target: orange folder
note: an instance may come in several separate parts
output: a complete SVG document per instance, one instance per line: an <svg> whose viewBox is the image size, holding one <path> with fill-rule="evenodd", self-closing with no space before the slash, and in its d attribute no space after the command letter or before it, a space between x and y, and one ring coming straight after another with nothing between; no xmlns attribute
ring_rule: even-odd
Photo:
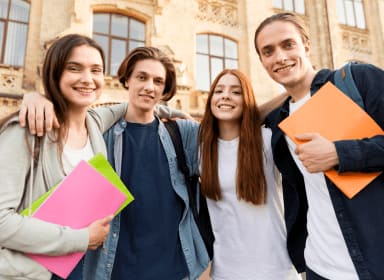
<svg viewBox="0 0 384 280"><path fill-rule="evenodd" d="M335 86L331 82L327 82L306 103L291 115L280 123L279 126L289 138L297 144L304 143L295 138L295 135L308 132L316 132L331 141L368 138L377 135L384 134L384 132L378 124L362 109L347 96ZM371 172L367 173L357 172L349 172L339 173L335 170L331 169L324 174L350 199L360 191L382 172Z"/></svg>

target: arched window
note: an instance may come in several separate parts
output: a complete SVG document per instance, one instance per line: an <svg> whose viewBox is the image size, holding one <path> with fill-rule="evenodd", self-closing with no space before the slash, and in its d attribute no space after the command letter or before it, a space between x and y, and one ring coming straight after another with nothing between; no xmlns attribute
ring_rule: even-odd
<svg viewBox="0 0 384 280"><path fill-rule="evenodd" d="M145 45L145 24L142 22L131 17L119 14L109 13L95 13L93 16L93 37L104 49L106 57L106 75L116 76L118 68L124 58L125 58L129 51L136 47Z"/></svg>
<svg viewBox="0 0 384 280"><path fill-rule="evenodd" d="M361 29L365 29L366 27L365 17L364 12L363 1L361 0L337 0L337 11L340 23L343 24L354 27L356 27Z"/></svg>
<svg viewBox="0 0 384 280"><path fill-rule="evenodd" d="M196 89L205 91L209 90L210 86L217 74L226 68L238 68L238 47L236 42L234 41L219 35L207 34L197 34L196 39Z"/></svg>
<svg viewBox="0 0 384 280"><path fill-rule="evenodd" d="M30 5L27 1L17 0L0 0L0 63L16 67L22 67L24 66L27 38L29 18L30 9Z"/></svg>
<svg viewBox="0 0 384 280"><path fill-rule="evenodd" d="M304 0L273 0L273 7L276 8L288 11L295 12L299 14L305 14L305 5Z"/></svg>

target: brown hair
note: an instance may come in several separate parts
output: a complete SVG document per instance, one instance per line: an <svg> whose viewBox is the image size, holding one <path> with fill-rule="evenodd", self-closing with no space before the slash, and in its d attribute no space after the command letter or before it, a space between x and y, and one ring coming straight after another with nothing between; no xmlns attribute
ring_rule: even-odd
<svg viewBox="0 0 384 280"><path fill-rule="evenodd" d="M67 132L67 128L65 124L68 105L67 102L61 92L60 87L60 80L66 65L66 63L74 48L84 45L92 47L98 50L101 56L103 63L103 67L105 64L104 53L102 47L97 42L90 38L79 34L69 34L54 41L47 51L43 65L42 74L42 79L46 97L53 103L54 109L59 122L61 124L59 129L55 130L56 136L54 140L58 142L58 152L61 153L63 148L63 143L59 140L63 139ZM0 120L0 128L13 117L18 115L19 111L17 111ZM31 150L31 146L27 148ZM28 132L26 129L26 135Z"/></svg>
<svg viewBox="0 0 384 280"><path fill-rule="evenodd" d="M44 60L42 73L43 73L42 79L46 97L53 103L54 109L59 122L61 124L59 129L57 131L57 140L63 139L67 133L66 118L68 108L68 104L60 90L60 80L68 59L70 56L74 48L85 45L95 48L100 54L103 64L103 68L105 65L105 58L103 49L96 41L86 36L78 34L69 34L58 39L49 47ZM62 150L62 142L58 140L59 150L60 154Z"/></svg>
<svg viewBox="0 0 384 280"><path fill-rule="evenodd" d="M171 99L175 95L176 91L176 74L175 67L171 60L167 55L157 48L153 47L137 47L131 51L123 61L119 67L118 72L118 77L120 82L124 88L127 88L125 84L126 80L129 79L137 63L138 62L143 60L150 59L158 61L163 65L166 71L166 77L165 86L163 94L162 100L167 101Z"/></svg>
<svg viewBox="0 0 384 280"><path fill-rule="evenodd" d="M260 51L258 48L257 44L257 40L258 36L263 29L268 25L274 22L278 21L287 22L293 24L297 29L301 35L301 36L303 43L305 43L309 41L309 34L306 28L306 26L303 20L298 16L296 14L287 12L288 13L281 13L275 14L265 19L260 23L255 32L254 41L254 45L257 53L260 57Z"/></svg>
<svg viewBox="0 0 384 280"><path fill-rule="evenodd" d="M210 89L203 118L200 126L198 138L200 150L200 156L202 168L201 177L201 189L203 194L207 197L214 200L220 200L222 196L219 184L218 167L218 138L219 132L218 125L218 121L213 115L211 109L211 100L216 86L221 77L226 74L230 74L235 76L239 79L244 100L243 111L241 119L238 154L237 167L236 189L238 198L256 204L262 204L266 202L267 194L267 189L264 171L263 160L263 143L260 126L261 124L260 116L251 84L247 76L238 70L230 69L225 69L216 77Z"/></svg>

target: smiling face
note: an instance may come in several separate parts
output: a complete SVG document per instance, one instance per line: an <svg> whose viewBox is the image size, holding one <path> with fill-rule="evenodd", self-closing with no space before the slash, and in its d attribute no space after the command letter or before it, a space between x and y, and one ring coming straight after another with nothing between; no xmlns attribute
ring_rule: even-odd
<svg viewBox="0 0 384 280"><path fill-rule="evenodd" d="M68 109L86 109L100 97L104 83L103 64L102 58L99 51L93 47L86 45L81 45L73 49L65 64L60 80L59 86L61 92L68 104Z"/></svg>
<svg viewBox="0 0 384 280"><path fill-rule="evenodd" d="M256 45L259 52L261 62L272 79L281 84L287 89L294 87L306 81L313 70L312 65L309 59L310 48L308 40L304 42L299 31L295 25L290 22L278 21L274 21L265 26L258 35L256 41Z"/></svg>
<svg viewBox="0 0 384 280"><path fill-rule="evenodd" d="M244 97L239 79L235 75L229 74L225 74L220 78L213 91L211 100L210 105L213 116L217 118L219 122L234 122L239 123L242 116L243 110Z"/></svg>
<svg viewBox="0 0 384 280"><path fill-rule="evenodd" d="M154 107L160 100L164 93L166 77L166 71L162 63L156 60L150 59L145 59L137 62L132 73L129 78L125 81L125 85L128 89L129 93L130 110L132 110L139 114L144 113L153 113Z"/></svg>

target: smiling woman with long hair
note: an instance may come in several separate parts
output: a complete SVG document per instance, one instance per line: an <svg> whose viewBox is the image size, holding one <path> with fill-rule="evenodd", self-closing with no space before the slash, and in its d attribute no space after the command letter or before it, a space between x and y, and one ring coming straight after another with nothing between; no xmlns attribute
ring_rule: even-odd
<svg viewBox="0 0 384 280"><path fill-rule="evenodd" d="M208 97L205 113L201 123L199 134L199 140L201 167L201 191L207 197L208 207L215 236L214 251L211 275L212 279L258 279L262 280L287 279L300 279L290 260L286 248L286 234L283 216L283 208L279 175L276 171L272 158L270 141L271 133L268 129L261 127L261 119L251 84L247 77L241 71L228 69L222 71L213 82Z"/></svg>

